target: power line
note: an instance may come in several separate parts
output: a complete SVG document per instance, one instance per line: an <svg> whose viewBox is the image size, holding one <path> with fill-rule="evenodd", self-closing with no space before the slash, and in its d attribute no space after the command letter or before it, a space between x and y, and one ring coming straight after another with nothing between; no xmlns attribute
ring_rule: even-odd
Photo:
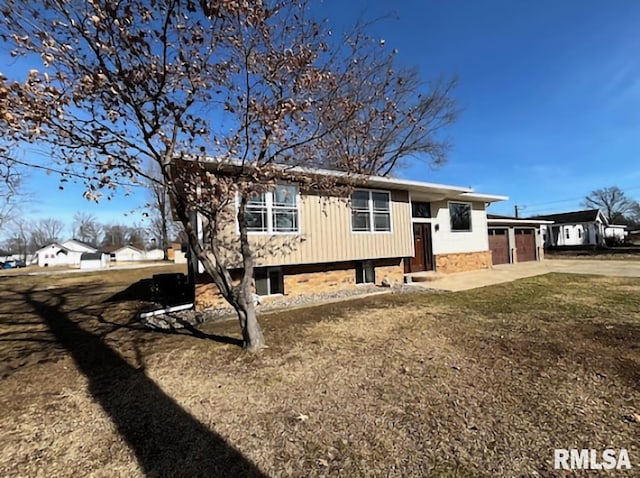
<svg viewBox="0 0 640 478"><path fill-rule="evenodd" d="M26 167L38 169L46 171L46 172L58 174L62 176L69 176L81 179L90 180L94 180L95 178L91 176L79 173L71 172L53 168L24 161L19 160L14 158L5 157L6 160ZM117 181L108 181L112 184L125 187L147 187L143 184L135 183L124 183Z"/></svg>
<svg viewBox="0 0 640 478"><path fill-rule="evenodd" d="M531 207L535 207L542 206L558 204L580 200L584 200L588 195L578 197L561 199L557 200L538 203L531 203L518 206L523 209ZM633 186L626 188L619 188L624 192L640 190L640 186Z"/></svg>

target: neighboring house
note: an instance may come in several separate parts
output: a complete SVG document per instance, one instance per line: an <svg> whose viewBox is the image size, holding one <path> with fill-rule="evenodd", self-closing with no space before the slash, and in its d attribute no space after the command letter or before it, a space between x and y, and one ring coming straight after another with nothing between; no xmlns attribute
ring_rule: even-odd
<svg viewBox="0 0 640 478"><path fill-rule="evenodd" d="M145 260L152 261L160 261L164 259L164 251L161 249L156 248L145 251Z"/></svg>
<svg viewBox="0 0 640 478"><path fill-rule="evenodd" d="M616 244L620 244L624 242L628 234L627 227L626 225L613 224L605 228L605 237L608 242L610 241Z"/></svg>
<svg viewBox="0 0 640 478"><path fill-rule="evenodd" d="M36 251L37 262L38 266L43 267L66 265L80 265L81 255L86 252L93 253L97 252L97 249L89 245L73 239L59 243L53 243L42 248Z"/></svg>
<svg viewBox="0 0 640 478"><path fill-rule="evenodd" d="M146 251L139 247L130 244L117 248L111 248L110 251L111 259L120 262L132 262L152 260L163 260L164 256L164 251L161 249L153 249Z"/></svg>
<svg viewBox="0 0 640 478"><path fill-rule="evenodd" d="M179 243L172 243L171 247L167 251L167 259L177 264L187 264L187 259L185 251L188 247L183 245Z"/></svg>
<svg viewBox="0 0 640 478"><path fill-rule="evenodd" d="M635 229L627 231L626 242L627 242L633 245L640 245L640 229Z"/></svg>
<svg viewBox="0 0 640 478"><path fill-rule="evenodd" d="M81 254L80 263L80 269L97 269L106 268L110 260L110 254L103 252L85 252Z"/></svg>
<svg viewBox="0 0 640 478"><path fill-rule="evenodd" d="M370 177L362 180L348 201L337 197L325 199L314 193L301 194L295 185L280 185L250 201L248 206L250 237L256 255L255 286L258 295L290 294L295 295L332 291L367 283L402 282L406 274L435 270L445 273L491 268L492 262L488 239L486 206L493 202L507 200L505 196L479 194L468 188L381 177ZM192 267L197 267L195 290L196 308L203 308L220 302L218 291L195 258ZM230 225L230 234L238 235L236 225ZM198 217L197 225L202 238L202 220Z"/></svg>
<svg viewBox="0 0 640 478"><path fill-rule="evenodd" d="M132 245L126 245L111 252L111 256L118 262L129 262L140 261L145 260L145 252L141 249Z"/></svg>
<svg viewBox="0 0 640 478"><path fill-rule="evenodd" d="M544 257L544 245L542 229L554 223L549 220L515 218L515 217L487 214L489 247L492 253L493 265L514 263L530 261L541 261Z"/></svg>
<svg viewBox="0 0 640 478"><path fill-rule="evenodd" d="M626 226L620 225L610 225L604 214L599 209L593 209L548 215L536 216L530 219L536 219L553 221L554 225L545 225L541 226L545 248L568 246L606 246L606 237L613 237L621 233L623 238Z"/></svg>

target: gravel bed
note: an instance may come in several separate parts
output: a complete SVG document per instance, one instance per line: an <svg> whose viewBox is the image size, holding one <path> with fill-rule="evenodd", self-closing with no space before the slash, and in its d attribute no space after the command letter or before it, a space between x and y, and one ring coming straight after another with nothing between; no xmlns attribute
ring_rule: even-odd
<svg viewBox="0 0 640 478"><path fill-rule="evenodd" d="M308 305L319 304L342 299L355 298L377 293L404 294L411 294L434 293L439 291L421 286L406 284L397 284L390 287L386 287L374 285L365 285L339 291L295 296L285 296L274 298L258 304L257 309L259 313ZM146 318L141 320L143 325L152 329L170 330L190 328L205 322L220 320L235 317L235 312L231 306L213 308L198 312L191 310L180 311Z"/></svg>

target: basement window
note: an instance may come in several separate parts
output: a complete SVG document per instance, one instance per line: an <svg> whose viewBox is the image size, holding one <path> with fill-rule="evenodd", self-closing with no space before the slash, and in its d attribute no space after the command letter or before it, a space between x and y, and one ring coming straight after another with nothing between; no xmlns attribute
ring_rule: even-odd
<svg viewBox="0 0 640 478"><path fill-rule="evenodd" d="M355 268L356 272L356 284L371 284L375 283L375 269L372 261L358 261Z"/></svg>
<svg viewBox="0 0 640 478"><path fill-rule="evenodd" d="M279 267L264 267L260 268L256 268L254 272L255 286L256 295L265 296L279 294L284 294L284 285L282 269Z"/></svg>

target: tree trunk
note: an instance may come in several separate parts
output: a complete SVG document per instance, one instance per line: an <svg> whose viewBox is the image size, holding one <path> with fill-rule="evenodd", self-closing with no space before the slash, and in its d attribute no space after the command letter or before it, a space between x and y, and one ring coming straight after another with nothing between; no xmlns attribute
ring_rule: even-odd
<svg viewBox="0 0 640 478"><path fill-rule="evenodd" d="M242 256L243 266L243 271L242 276L238 290L238 300L243 310L239 312L244 342L244 349L252 351L257 351L265 347L265 342L263 334L257 320L253 295L254 260L249 241L246 217L246 212L247 198L243 195L240 200L237 215L240 239L240 251Z"/></svg>
<svg viewBox="0 0 640 478"><path fill-rule="evenodd" d="M252 351L258 351L264 348L265 344L265 340L260 326L257 320L255 304L251 290L243 290L246 288L241 286L239 290L236 310L238 314L244 342L243 346L245 350Z"/></svg>

